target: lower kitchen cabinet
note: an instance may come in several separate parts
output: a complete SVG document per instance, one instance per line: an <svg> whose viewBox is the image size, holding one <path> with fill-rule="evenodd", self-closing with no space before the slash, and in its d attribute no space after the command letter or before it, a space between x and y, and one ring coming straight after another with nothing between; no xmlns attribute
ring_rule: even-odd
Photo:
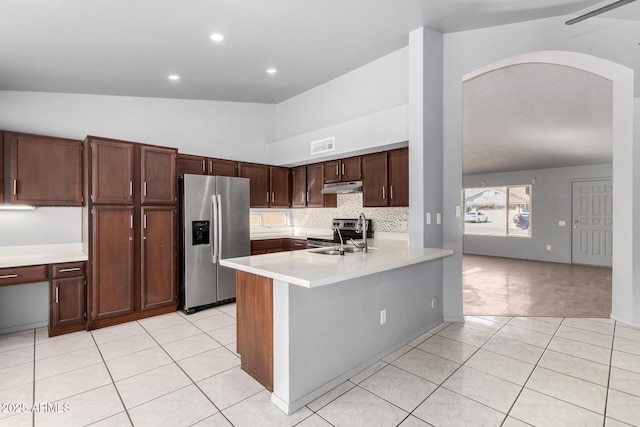
<svg viewBox="0 0 640 427"><path fill-rule="evenodd" d="M284 251L283 239L263 239L259 240L251 240L251 255L258 255L263 254L280 252Z"/></svg>
<svg viewBox="0 0 640 427"><path fill-rule="evenodd" d="M177 242L176 238L177 224L177 213L174 207L142 207L141 212L142 221L141 252L141 310L147 310L168 305L175 305L177 301Z"/></svg>
<svg viewBox="0 0 640 427"><path fill-rule="evenodd" d="M50 266L50 297L49 336L54 336L86 329L86 262L71 262L69 263L54 264Z"/></svg>
<svg viewBox="0 0 640 427"><path fill-rule="evenodd" d="M134 241L134 208L125 206L94 206L92 218L93 225L92 230L93 242L92 246L91 289L91 317L92 321L134 313L134 272L135 264Z"/></svg>

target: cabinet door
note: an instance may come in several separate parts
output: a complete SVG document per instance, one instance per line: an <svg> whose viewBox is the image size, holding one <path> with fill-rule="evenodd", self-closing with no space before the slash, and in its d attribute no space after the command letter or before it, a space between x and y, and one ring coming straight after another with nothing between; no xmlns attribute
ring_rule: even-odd
<svg viewBox="0 0 640 427"><path fill-rule="evenodd" d="M333 161L324 162L324 183L333 183L341 181L341 171L340 160L335 160Z"/></svg>
<svg viewBox="0 0 640 427"><path fill-rule="evenodd" d="M255 208L267 208L270 206L269 177L269 166L257 164L239 163L239 172L238 176L248 178L250 179L250 207Z"/></svg>
<svg viewBox="0 0 640 427"><path fill-rule="evenodd" d="M54 279L51 283L51 290L50 294L52 299L50 309L50 328L60 328L75 325L82 325L86 323L85 316L86 309L85 296L85 276L77 276L68 278Z"/></svg>
<svg viewBox="0 0 640 427"><path fill-rule="evenodd" d="M270 166L270 184L271 196L270 207L285 208L290 208L290 173L288 168L276 167Z"/></svg>
<svg viewBox="0 0 640 427"><path fill-rule="evenodd" d="M234 177L238 176L238 162L228 160L218 159L208 159L208 165L209 163L208 172L209 175L224 176Z"/></svg>
<svg viewBox="0 0 640 427"><path fill-rule="evenodd" d="M178 176L182 176L185 174L194 174L203 175L207 174L207 161L204 157L182 154L177 154L177 172Z"/></svg>
<svg viewBox="0 0 640 427"><path fill-rule="evenodd" d="M353 157L340 160L340 167L341 181L357 181L361 180L361 159L358 155L357 157Z"/></svg>
<svg viewBox="0 0 640 427"><path fill-rule="evenodd" d="M307 203L307 177L306 166L301 166L292 169L292 207L306 207Z"/></svg>
<svg viewBox="0 0 640 427"><path fill-rule="evenodd" d="M383 152L369 155L362 156L363 188L363 206L368 207L380 207L388 205L387 188L387 152Z"/></svg>
<svg viewBox="0 0 640 427"><path fill-rule="evenodd" d="M177 228L175 207L141 207L142 224L141 251L141 309L145 310L168 305L176 304L177 286L177 245L176 238Z"/></svg>
<svg viewBox="0 0 640 427"><path fill-rule="evenodd" d="M177 154L175 149L146 146L140 146L140 157L141 161L140 166L140 185L141 203L146 204L174 204L176 201L176 158Z"/></svg>
<svg viewBox="0 0 640 427"><path fill-rule="evenodd" d="M316 163L318 164L307 165L307 183L308 199L307 203L308 207L337 207L337 195L335 194L322 195L321 191L324 185L324 178L325 164L321 163Z"/></svg>
<svg viewBox="0 0 640 427"><path fill-rule="evenodd" d="M107 206L94 206L92 219L93 243L92 247L93 251L92 258L93 262L91 272L92 276L91 287L92 285L91 318L95 320L127 314L134 312L134 242L133 221L134 211L132 207Z"/></svg>
<svg viewBox="0 0 640 427"><path fill-rule="evenodd" d="M92 177L91 192L92 202L96 204L133 204L134 148L134 144L122 142L91 139L91 162L92 168L91 173Z"/></svg>
<svg viewBox="0 0 640 427"><path fill-rule="evenodd" d="M82 194L82 141L23 134L5 133L9 157L7 162L10 189L9 193L10 203L46 206L79 206L83 205Z"/></svg>
<svg viewBox="0 0 640 427"><path fill-rule="evenodd" d="M392 150L388 152L389 170L389 206L409 206L409 169L408 148L401 148L403 149Z"/></svg>

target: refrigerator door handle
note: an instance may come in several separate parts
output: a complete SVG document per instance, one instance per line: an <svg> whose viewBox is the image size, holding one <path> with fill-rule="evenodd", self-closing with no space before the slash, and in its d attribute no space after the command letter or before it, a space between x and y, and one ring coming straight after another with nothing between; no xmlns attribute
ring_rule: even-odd
<svg viewBox="0 0 640 427"><path fill-rule="evenodd" d="M219 221L218 214L218 200L216 195L212 195L212 210L213 220L212 222L214 235L212 249L212 263L215 264L218 262L219 250L218 244L219 242L217 237L215 234L218 228Z"/></svg>
<svg viewBox="0 0 640 427"><path fill-rule="evenodd" d="M217 235L218 239L218 256L221 261L222 258L222 232L223 228L222 225L223 221L222 214L222 208L221 195L217 193L216 198L217 196L218 222L218 231Z"/></svg>

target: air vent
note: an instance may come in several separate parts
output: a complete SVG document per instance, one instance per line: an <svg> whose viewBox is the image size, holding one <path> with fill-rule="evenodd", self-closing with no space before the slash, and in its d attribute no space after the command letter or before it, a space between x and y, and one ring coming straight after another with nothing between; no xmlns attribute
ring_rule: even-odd
<svg viewBox="0 0 640 427"><path fill-rule="evenodd" d="M311 149L311 155L316 154L323 153L335 150L335 137L328 138L316 141L310 143Z"/></svg>

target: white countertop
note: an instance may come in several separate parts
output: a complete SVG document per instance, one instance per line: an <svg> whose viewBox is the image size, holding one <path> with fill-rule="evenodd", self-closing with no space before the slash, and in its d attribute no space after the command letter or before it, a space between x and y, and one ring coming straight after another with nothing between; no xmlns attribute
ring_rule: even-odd
<svg viewBox="0 0 640 427"><path fill-rule="evenodd" d="M23 246L0 247L0 268L27 266L34 265L51 264L67 262L85 261L88 259L87 254L83 252L81 243L73 244L65 244L45 245Z"/></svg>
<svg viewBox="0 0 640 427"><path fill-rule="evenodd" d="M337 282L445 257L452 255L453 251L449 249L408 247L405 241L374 239L369 239L369 253L347 253L343 256L339 255L329 255L314 253L327 249L323 248L251 256L220 260L221 265L239 270L309 288L321 286Z"/></svg>

